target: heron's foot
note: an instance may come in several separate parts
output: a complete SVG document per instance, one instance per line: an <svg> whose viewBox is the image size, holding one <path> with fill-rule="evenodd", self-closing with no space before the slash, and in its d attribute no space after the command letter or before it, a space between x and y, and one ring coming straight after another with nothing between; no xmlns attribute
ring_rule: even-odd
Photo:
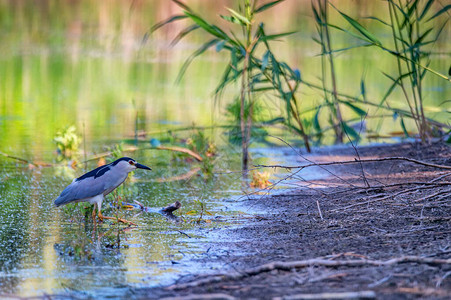
<svg viewBox="0 0 451 300"><path fill-rule="evenodd" d="M131 205L127 204L123 205L122 204L122 208L127 210L131 210L135 209L135 207Z"/></svg>
<svg viewBox="0 0 451 300"><path fill-rule="evenodd" d="M109 217L101 215L99 215L99 218L102 223L104 219L107 219L115 221L122 223L131 225L135 226L139 226L138 225L130 221L120 218L113 217Z"/></svg>

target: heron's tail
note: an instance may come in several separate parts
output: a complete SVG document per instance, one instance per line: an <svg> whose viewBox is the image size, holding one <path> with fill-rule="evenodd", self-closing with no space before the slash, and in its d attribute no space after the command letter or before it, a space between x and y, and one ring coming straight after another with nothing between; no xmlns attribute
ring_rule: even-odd
<svg viewBox="0 0 451 300"><path fill-rule="evenodd" d="M61 206L61 205L65 204L64 201L64 199L60 197L59 197L54 201L54 205L57 207Z"/></svg>

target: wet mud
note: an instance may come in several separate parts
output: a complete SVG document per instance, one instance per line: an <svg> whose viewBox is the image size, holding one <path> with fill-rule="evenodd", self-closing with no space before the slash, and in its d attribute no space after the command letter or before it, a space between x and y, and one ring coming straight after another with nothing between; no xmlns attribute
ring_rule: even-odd
<svg viewBox="0 0 451 300"><path fill-rule="evenodd" d="M451 170L427 166L400 160L390 160L357 164L333 165L320 168L330 175L322 179L306 180L299 175L299 188L285 193L263 197L250 197L240 204L264 213L254 215L244 226L221 229L220 242L213 243L207 252L198 259L200 264L213 262L223 267L213 271L199 270L199 273L181 278L173 285L153 288L135 289L129 292L134 298L205 299L316 299L335 298L420 299L450 299L451 292ZM356 152L355 148L328 149L318 150L307 158L312 161L319 162L352 160L360 156L361 160L402 156L438 165L451 166L451 146L441 143L426 146L407 144L359 147ZM308 260L312 262L301 266L285 268L276 264L259 269L262 265L274 262L300 262ZM417 260L389 261L408 257Z"/></svg>

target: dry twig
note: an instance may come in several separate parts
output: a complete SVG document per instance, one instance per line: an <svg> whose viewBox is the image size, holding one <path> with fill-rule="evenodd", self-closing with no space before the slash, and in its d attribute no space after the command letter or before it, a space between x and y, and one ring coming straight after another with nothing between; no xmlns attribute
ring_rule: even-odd
<svg viewBox="0 0 451 300"><path fill-rule="evenodd" d="M316 258L312 259L298 261L284 262L276 261L238 272L227 274L223 274L213 275L199 280L181 284L172 285L166 288L169 290L173 290L190 288L207 284L219 282L225 280L237 280L245 277L258 275L258 274L275 270L280 270L289 271L293 269L304 268L314 266L332 267L333 268L345 266L346 267L375 266L387 266L404 263L415 263L433 265L451 265L451 259L436 259L427 257L413 256L403 256L386 260L372 260L366 259L344 260L329 260Z"/></svg>
<svg viewBox="0 0 451 300"><path fill-rule="evenodd" d="M451 166L434 164L410 158L404 157L383 157L385 158L365 159L358 159L345 161L331 162L316 163L312 163L305 165L294 166L274 165L257 165L254 167L267 168L271 168L294 169L304 169L309 167L318 166L337 165L357 163L378 162L385 161L402 160L425 166L443 169L447 169L451 170Z"/></svg>
<svg viewBox="0 0 451 300"><path fill-rule="evenodd" d="M373 291L358 291L356 292L333 292L317 293L311 294L313 293L298 294L280 297L272 298L275 300L292 300L305 299L303 300L312 299L375 299L377 294Z"/></svg>

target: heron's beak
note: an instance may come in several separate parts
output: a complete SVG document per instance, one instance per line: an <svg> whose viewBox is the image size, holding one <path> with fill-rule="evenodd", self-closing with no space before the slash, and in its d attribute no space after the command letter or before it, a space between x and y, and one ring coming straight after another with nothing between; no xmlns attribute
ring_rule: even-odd
<svg viewBox="0 0 451 300"><path fill-rule="evenodd" d="M136 168L137 168L149 170L150 170L152 169L144 165L137 163L135 164Z"/></svg>

